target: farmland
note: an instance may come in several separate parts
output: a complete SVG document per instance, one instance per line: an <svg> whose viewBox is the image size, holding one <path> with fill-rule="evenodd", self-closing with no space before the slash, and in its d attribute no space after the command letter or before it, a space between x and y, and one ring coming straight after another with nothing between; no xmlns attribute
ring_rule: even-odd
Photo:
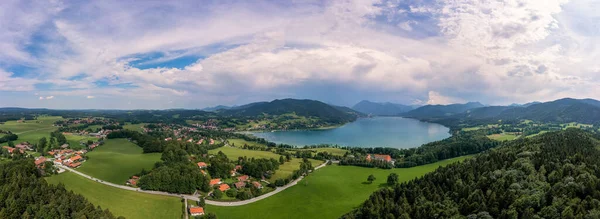
<svg viewBox="0 0 600 219"><path fill-rule="evenodd" d="M182 209L183 207L179 198L156 195L134 192L112 187L89 180L71 172L66 172L45 179L50 183L55 184L63 183L66 189L82 195L88 199L92 203L105 209L108 208L114 215L123 216L129 219L159 218L181 218L183 213Z"/></svg>
<svg viewBox="0 0 600 219"><path fill-rule="evenodd" d="M356 207L366 200L373 191L386 186L386 176L393 172L398 174L401 181L407 181L423 175L434 170L438 167L469 158L471 156L465 156L422 166L404 169L395 169L389 170L348 166L342 166L332 165L318 170L311 174L296 185L267 199L247 205L236 207L207 206L207 211L216 213L219 218L337 218ZM371 174L375 175L376 179L372 184L366 183L367 176Z"/></svg>
<svg viewBox="0 0 600 219"><path fill-rule="evenodd" d="M77 170L103 180L117 184L123 184L131 176L139 172L143 169L149 170L153 168L154 163L160 160L161 153L155 153L143 154L141 148L125 139L111 139L106 141L104 145L100 146L93 151L86 154L89 159Z"/></svg>

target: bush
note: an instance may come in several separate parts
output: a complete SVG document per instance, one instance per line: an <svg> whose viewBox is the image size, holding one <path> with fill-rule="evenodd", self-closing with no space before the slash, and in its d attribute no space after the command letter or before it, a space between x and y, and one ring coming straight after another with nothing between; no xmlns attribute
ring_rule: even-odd
<svg viewBox="0 0 600 219"><path fill-rule="evenodd" d="M216 189L213 191L213 197L216 199L221 199L223 195L223 194L220 190Z"/></svg>
<svg viewBox="0 0 600 219"><path fill-rule="evenodd" d="M229 189L226 193L227 196L230 197L236 197L238 193L237 192L235 189Z"/></svg>

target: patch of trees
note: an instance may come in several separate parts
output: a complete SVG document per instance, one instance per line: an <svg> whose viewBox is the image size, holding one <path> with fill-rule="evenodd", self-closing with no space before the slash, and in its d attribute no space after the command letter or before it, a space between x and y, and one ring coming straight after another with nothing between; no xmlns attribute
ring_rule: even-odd
<svg viewBox="0 0 600 219"><path fill-rule="evenodd" d="M36 168L32 159L23 159L0 164L0 218L117 218L107 209L103 209L95 206L82 196L66 190L62 184L56 185L52 185L47 183Z"/></svg>
<svg viewBox="0 0 600 219"><path fill-rule="evenodd" d="M130 130L121 130L115 131L107 135L107 139L124 138L128 138L136 142L136 144L142 148L144 153L162 152L164 147L164 142L157 138L149 135L143 134L139 132Z"/></svg>
<svg viewBox="0 0 600 219"><path fill-rule="evenodd" d="M234 169L234 166L223 152L219 151L215 156L209 159L210 164L207 169L211 176L211 177L216 178L227 178L231 175L230 171Z"/></svg>
<svg viewBox="0 0 600 219"><path fill-rule="evenodd" d="M105 130L119 130L123 129L123 126L121 125L112 124L110 125L106 125L102 126L102 129Z"/></svg>
<svg viewBox="0 0 600 219"><path fill-rule="evenodd" d="M463 162L446 166L415 180L399 184L391 189L381 189L370 196L360 207L345 215L342 218L532 218L600 218L600 166L598 140L590 134L580 130L573 129L544 134L534 138L517 140L506 142L502 146Z"/></svg>
<svg viewBox="0 0 600 219"><path fill-rule="evenodd" d="M249 158L251 159L240 160L240 164L242 168L240 172L256 178L260 179L264 176L266 178L270 178L272 173L279 168L280 162L277 160L272 158L268 159L264 158L254 159L256 158Z"/></svg>
<svg viewBox="0 0 600 219"><path fill-rule="evenodd" d="M144 190L151 190L164 191L172 193L187 194L193 194L197 189L206 192L210 191L209 178L203 175L194 164L187 162L177 162L175 163L167 163L156 168L146 175L140 177L137 185Z"/></svg>
<svg viewBox="0 0 600 219"><path fill-rule="evenodd" d="M17 140L18 139L18 135L11 133L5 135L1 137L0 138L0 144L3 143L4 143Z"/></svg>
<svg viewBox="0 0 600 219"><path fill-rule="evenodd" d="M342 165L346 165L357 166L374 168L391 169L395 166L390 162L388 162L380 160L372 160L370 161L366 160L364 156L360 157L349 158L349 157L341 159L339 164Z"/></svg>

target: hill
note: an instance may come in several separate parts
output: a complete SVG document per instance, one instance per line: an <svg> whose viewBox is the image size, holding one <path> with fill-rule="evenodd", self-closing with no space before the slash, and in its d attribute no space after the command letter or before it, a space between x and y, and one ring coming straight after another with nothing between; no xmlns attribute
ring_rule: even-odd
<svg viewBox="0 0 600 219"><path fill-rule="evenodd" d="M409 111L415 109L411 106L408 106L400 104L388 103L377 103L365 100L363 100L352 107L353 110L367 114L382 116L393 116L401 114Z"/></svg>
<svg viewBox="0 0 600 219"><path fill-rule="evenodd" d="M319 101L311 100L285 99L277 100L269 102L261 102L253 103L227 110L218 111L220 114L229 116L258 117L268 115L275 116L289 114L296 114L294 115L310 118L316 118L324 122L331 123L343 123L353 121L359 116L352 113L346 112L340 109Z"/></svg>
<svg viewBox="0 0 600 219"><path fill-rule="evenodd" d="M497 116L498 119L509 120L514 120L527 119L536 121L547 122L565 123L570 122L575 122L587 124L598 124L600 121L600 102L592 99L576 99L566 98L549 102L541 103L522 108L513 108L505 110Z"/></svg>
<svg viewBox="0 0 600 219"><path fill-rule="evenodd" d="M461 163L443 167L421 178L395 186L394 189L382 189L376 192L358 208L341 218L354 218L600 218L600 201L599 184L600 167L598 140L590 134L576 129L564 131L544 134L534 138L511 141L498 148Z"/></svg>
<svg viewBox="0 0 600 219"><path fill-rule="evenodd" d="M402 114L403 116L407 117L420 119L425 118L433 118L446 117L462 113L472 109L484 107L484 105L478 102L467 102L469 103L461 104L439 105L426 105Z"/></svg>
<svg viewBox="0 0 600 219"><path fill-rule="evenodd" d="M219 105L212 107L208 107L201 109L203 111L212 112L220 110L235 108L233 107L221 105Z"/></svg>

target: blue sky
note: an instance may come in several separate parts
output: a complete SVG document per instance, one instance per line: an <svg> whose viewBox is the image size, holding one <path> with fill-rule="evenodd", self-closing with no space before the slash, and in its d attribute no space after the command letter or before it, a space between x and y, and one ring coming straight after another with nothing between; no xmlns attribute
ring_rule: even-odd
<svg viewBox="0 0 600 219"><path fill-rule="evenodd" d="M508 0L490 1L468 0L430 0L250 1L60 1L29 1L7 0L0 2L0 106L63 108L110 108L129 109L200 108L217 105L236 105L279 98L308 98L339 105L350 106L364 99L375 101L409 104L441 104L478 101L488 104L504 104L551 100L566 97L600 99L600 14L600 0Z"/></svg>

